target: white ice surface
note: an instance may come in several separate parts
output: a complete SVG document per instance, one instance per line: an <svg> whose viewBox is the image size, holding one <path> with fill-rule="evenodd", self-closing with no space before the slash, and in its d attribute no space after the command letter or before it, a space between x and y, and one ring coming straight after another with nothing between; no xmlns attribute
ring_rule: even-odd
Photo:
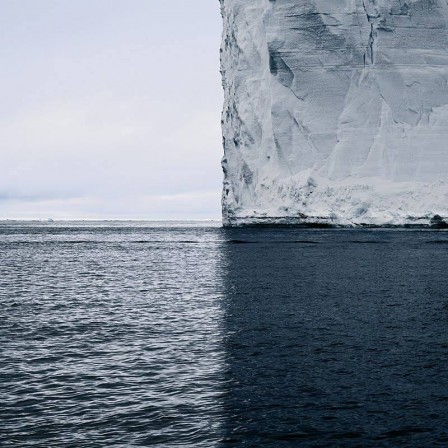
<svg viewBox="0 0 448 448"><path fill-rule="evenodd" d="M292 218L310 222L328 222L336 224L389 224L426 223L435 215L448 216L448 3L443 0L221 0L224 28L221 58L225 99L223 114L224 167L223 216L225 224L243 224L265 219L274 222L279 218Z"/></svg>

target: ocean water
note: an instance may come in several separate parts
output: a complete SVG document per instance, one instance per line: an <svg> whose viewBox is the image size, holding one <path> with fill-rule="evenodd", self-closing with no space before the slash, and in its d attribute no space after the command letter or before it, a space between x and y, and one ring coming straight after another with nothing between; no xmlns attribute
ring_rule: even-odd
<svg viewBox="0 0 448 448"><path fill-rule="evenodd" d="M57 223L1 222L0 233L0 446L5 447L296 447L448 447L448 231L387 230L223 229L214 223L71 222Z"/></svg>

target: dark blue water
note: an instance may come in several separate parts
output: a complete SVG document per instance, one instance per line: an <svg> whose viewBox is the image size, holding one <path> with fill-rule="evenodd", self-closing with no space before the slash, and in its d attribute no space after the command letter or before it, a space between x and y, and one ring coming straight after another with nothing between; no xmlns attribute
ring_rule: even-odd
<svg viewBox="0 0 448 448"><path fill-rule="evenodd" d="M183 447L447 447L448 443L448 237L447 231L383 230L227 230L206 224L130 223L2 223L0 227L0 447L130 447L134 446Z"/></svg>

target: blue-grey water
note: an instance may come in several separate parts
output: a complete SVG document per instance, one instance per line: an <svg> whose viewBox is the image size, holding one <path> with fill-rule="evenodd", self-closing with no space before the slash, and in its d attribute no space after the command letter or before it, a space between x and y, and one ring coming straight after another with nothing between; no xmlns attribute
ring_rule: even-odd
<svg viewBox="0 0 448 448"><path fill-rule="evenodd" d="M223 229L212 223L125 223L114 222L34 223L6 222L0 223L0 447L283 447L448 447L448 231L384 230Z"/></svg>

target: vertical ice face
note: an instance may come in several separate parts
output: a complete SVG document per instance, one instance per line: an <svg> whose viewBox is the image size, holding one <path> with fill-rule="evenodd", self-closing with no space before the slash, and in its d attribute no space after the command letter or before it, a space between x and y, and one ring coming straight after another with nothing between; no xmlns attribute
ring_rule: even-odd
<svg viewBox="0 0 448 448"><path fill-rule="evenodd" d="M445 0L220 0L224 26L221 59L225 100L223 115L224 170L223 215L225 224L232 225L266 222L309 222L387 224L426 223L435 215L448 216L448 32L448 4Z"/></svg>

